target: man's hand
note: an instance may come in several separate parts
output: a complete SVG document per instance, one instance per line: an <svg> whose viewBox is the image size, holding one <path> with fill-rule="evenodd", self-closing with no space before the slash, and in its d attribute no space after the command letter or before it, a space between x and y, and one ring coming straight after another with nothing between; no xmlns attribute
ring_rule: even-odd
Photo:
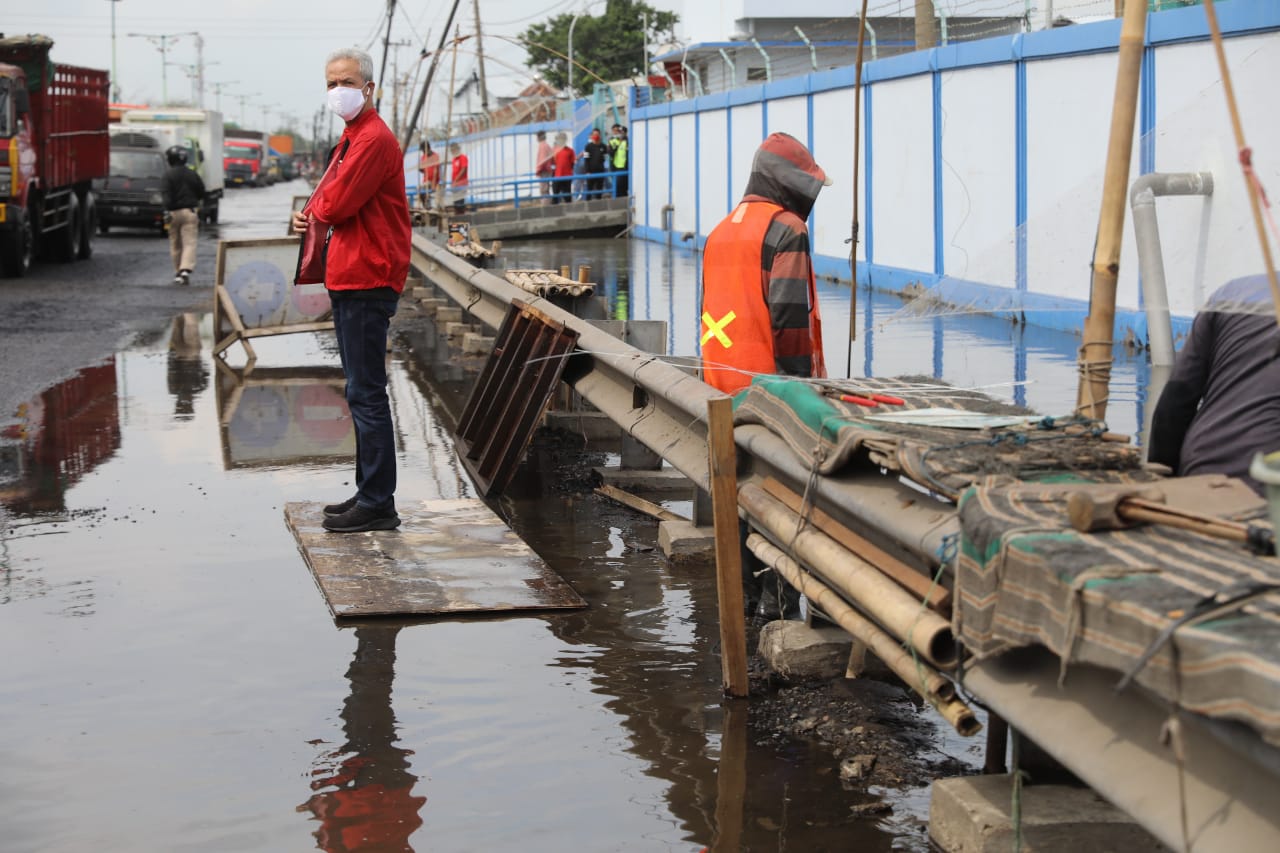
<svg viewBox="0 0 1280 853"><path fill-rule="evenodd" d="M308 225L308 216L299 210L292 213L292 227L293 233L301 235L306 233Z"/></svg>

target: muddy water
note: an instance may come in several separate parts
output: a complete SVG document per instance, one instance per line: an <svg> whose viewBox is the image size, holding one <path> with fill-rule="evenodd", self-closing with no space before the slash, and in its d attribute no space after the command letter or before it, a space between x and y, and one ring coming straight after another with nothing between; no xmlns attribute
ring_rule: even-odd
<svg viewBox="0 0 1280 853"><path fill-rule="evenodd" d="M351 493L350 434L335 388L336 351L317 335L256 341L261 367L243 384L213 368L206 317L202 355L177 359L161 342L132 348L29 401L0 449L0 693L1 823L6 851L159 850L629 850L924 849L924 790L865 793L839 783L830 754L802 743L772 745L747 728L742 710L719 703L713 584L705 576L672 570L654 550L653 523L573 490L562 457L546 448L532 454L516 490L494 506L591 604L582 612L514 618L335 627L282 519L286 501L339 499ZM622 316L667 318L672 353L693 353L696 260L686 253L624 240L508 247L512 266L592 263ZM400 501L475 494L452 451L448 429L470 385L459 365L397 355L391 366L391 390L399 443ZM944 331L890 324L854 353L877 373L928 372L911 360L940 347L944 378L975 385L1018 371L997 362L1024 358L1027 376L1066 374L1063 345L1017 346L948 320ZM275 236L291 190L232 193L223 212L225 234ZM850 805L888 796L897 813L880 821L850 818ZM1068 396L1053 378L1025 387L1053 403ZM941 735L937 750L974 760L973 746ZM839 304L841 289L823 287L824 307Z"/></svg>

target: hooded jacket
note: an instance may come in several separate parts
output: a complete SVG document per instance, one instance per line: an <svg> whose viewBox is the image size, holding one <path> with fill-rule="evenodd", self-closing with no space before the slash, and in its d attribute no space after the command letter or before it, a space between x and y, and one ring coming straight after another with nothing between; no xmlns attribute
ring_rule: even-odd
<svg viewBox="0 0 1280 853"><path fill-rule="evenodd" d="M731 394L750 383L752 373L766 372L803 377L824 377L820 318L811 263L808 232L805 222L827 177L804 146L788 134L771 134L757 150L743 200L712 232L705 247L702 325L704 380ZM716 364L738 369L714 370Z"/></svg>
<svg viewBox="0 0 1280 853"><path fill-rule="evenodd" d="M367 110L345 127L329 169L307 205L318 221L334 226L327 250L325 283L328 290L348 295L363 291L390 288L389 297L402 292L408 273L411 241L411 229L399 143L375 111Z"/></svg>

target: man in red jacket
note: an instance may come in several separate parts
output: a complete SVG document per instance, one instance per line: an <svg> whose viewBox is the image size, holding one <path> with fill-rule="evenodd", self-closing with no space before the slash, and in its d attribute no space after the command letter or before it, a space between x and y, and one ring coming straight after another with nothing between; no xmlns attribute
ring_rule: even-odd
<svg viewBox="0 0 1280 853"><path fill-rule="evenodd" d="M401 523L395 509L396 461L385 365L388 329L408 274L411 230L403 173L403 158L398 142L373 107L373 62L367 53L349 47L330 54L325 67L329 108L347 123L342 135L331 155L328 170L303 213L293 214L294 232L304 234L310 217L330 226L324 281L331 300L339 353L346 380L346 397L356 431L356 494L345 501L325 507L324 528L338 533L393 529Z"/></svg>

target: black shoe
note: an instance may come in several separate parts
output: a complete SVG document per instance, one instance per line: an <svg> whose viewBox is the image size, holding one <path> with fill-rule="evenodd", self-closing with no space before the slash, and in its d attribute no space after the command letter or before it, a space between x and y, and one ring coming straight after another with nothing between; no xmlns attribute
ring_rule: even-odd
<svg viewBox="0 0 1280 853"><path fill-rule="evenodd" d="M356 505L342 514L325 517L322 527L332 532L345 533L395 529L401 524L400 519L394 509L379 511Z"/></svg>
<svg viewBox="0 0 1280 853"><path fill-rule="evenodd" d="M190 274L190 270L182 269L179 273L179 277L182 285L189 285Z"/></svg>
<svg viewBox="0 0 1280 853"><path fill-rule="evenodd" d="M342 502L336 504L326 505L323 510L323 513L326 517L340 515L350 510L356 506L357 502L357 496L354 496Z"/></svg>

